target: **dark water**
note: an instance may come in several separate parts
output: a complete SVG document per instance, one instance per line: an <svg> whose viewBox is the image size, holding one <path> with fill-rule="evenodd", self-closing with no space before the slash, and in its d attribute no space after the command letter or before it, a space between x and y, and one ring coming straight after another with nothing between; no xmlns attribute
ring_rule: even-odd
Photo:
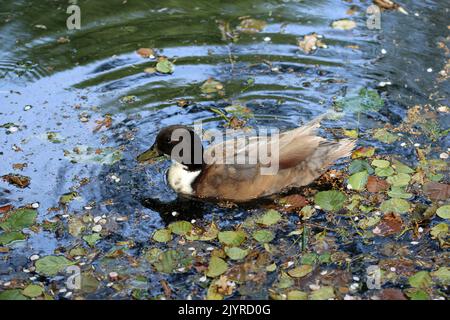
<svg viewBox="0 0 450 320"><path fill-rule="evenodd" d="M411 1L404 5L410 14L404 15L398 12L382 12L382 30L366 29L364 12L370 1L248 1L193 0L189 1L78 1L82 19L81 30L68 31L66 27L68 1L2 1L0 7L0 125L13 122L20 130L11 134L5 129L0 130L0 175L13 172L12 163L28 163L20 174L31 177L31 186L22 190L0 181L0 205L11 203L17 207L39 201L39 223L66 214L79 216L86 212L85 206L92 206L91 215L127 216L129 221L115 225L110 235L96 245L101 253L107 252L119 241L135 241L136 246L129 251L131 255L139 256L151 233L173 219L167 212L152 210L142 205L142 198L174 199L174 194L164 183L164 162L148 168L139 167L135 161L136 155L150 145L159 129L170 124L192 124L197 120L204 120L204 128L224 128L224 122L210 107L222 109L233 103L245 105L255 114L249 125L292 128L331 108L335 99L365 87L375 89L382 82L390 81L392 85L378 89L386 103L380 112L363 113L359 116L349 112L339 120L326 122L322 134L332 136L333 128L361 129L360 145L376 145L380 154L398 153L398 145L383 145L373 140L369 130L390 123L398 126L412 105L430 104L433 109L448 104L448 82L436 80L446 61L445 51L435 45L447 35L449 1ZM32 233L27 241L13 244L0 270L0 281L29 277L22 270L31 254L47 255L81 242L68 235L58 236L50 231ZM211 220L212 215L220 216L221 227L236 225L258 208L246 209L225 209L212 205L201 208L190 208L189 218ZM235 27L243 16L264 20L268 24L261 33L241 34L237 42L223 40L217 21L228 21ZM143 73L144 69L155 64L154 59L144 59L135 53L141 47L154 48L158 55L164 55L175 61L175 72L170 75ZM102 164L90 157L71 162L70 155L77 146L105 149L122 157L118 162ZM297 39L312 32L322 35L328 47L307 55L298 48ZM142 287L158 293L161 275L152 273L147 267L142 266L126 272L143 275L149 279ZM224 96L201 94L200 85L211 76L224 85ZM66 212L47 210L58 206L59 196L75 189L81 196L71 203ZM104 263L99 260L90 261L105 273L127 267L127 262L112 261ZM357 27L350 31L335 30L330 26L333 20L349 18L357 22ZM105 287L90 297L127 298L130 291L112 291ZM183 298L192 288L184 285L185 278L179 274L170 281L178 289L177 298ZM113 118L112 128L93 133L97 121L108 114ZM405 163L414 164L414 147L401 150ZM435 154L450 147L450 139L443 137L436 146ZM192 101L186 108L176 105L179 98ZM51 142L47 137L49 132L57 134L58 143ZM440 119L444 130L449 121L448 114ZM121 98L134 95L134 102L124 103ZM83 177L91 180L86 186L78 187ZM351 17L346 12L351 6L358 10ZM421 137L412 137L412 142L424 143ZM13 151L14 144L22 148L21 152ZM57 41L66 36L71 42ZM266 297L265 293L257 293L255 297ZM25 112L27 104L33 107ZM88 122L79 121L87 116Z"/></svg>

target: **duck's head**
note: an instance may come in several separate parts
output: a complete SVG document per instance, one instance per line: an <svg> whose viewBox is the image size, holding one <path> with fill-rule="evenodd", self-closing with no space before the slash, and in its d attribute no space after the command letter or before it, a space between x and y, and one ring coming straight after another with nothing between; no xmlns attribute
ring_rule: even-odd
<svg viewBox="0 0 450 320"><path fill-rule="evenodd" d="M168 156L172 160L178 162L186 166L191 171L195 171L201 169L203 162L203 148L200 137L189 127L181 125L171 125L160 130L152 147L138 156L137 161L143 163L161 156Z"/></svg>

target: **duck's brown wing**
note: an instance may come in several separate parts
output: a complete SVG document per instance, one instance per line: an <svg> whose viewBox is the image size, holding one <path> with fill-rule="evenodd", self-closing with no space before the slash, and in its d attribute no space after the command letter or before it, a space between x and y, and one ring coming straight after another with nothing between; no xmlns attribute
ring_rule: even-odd
<svg viewBox="0 0 450 320"><path fill-rule="evenodd" d="M320 120L316 119L302 127L280 134L279 139L255 139L246 144L244 148L236 149L235 145L224 143L225 147L217 148L214 152L225 152L226 159L235 161L238 155L243 155L251 156L255 148L267 147L267 150L273 150L275 142L279 148L279 170L274 174L262 174L261 169L267 168L267 164L249 161L245 164L221 163L208 164L195 183L194 188L197 196L207 198L218 198L233 201L245 201L277 193L291 187L307 185L317 178L330 165L338 159L349 155L354 146L354 141L344 140L337 142L332 142L314 135Z"/></svg>

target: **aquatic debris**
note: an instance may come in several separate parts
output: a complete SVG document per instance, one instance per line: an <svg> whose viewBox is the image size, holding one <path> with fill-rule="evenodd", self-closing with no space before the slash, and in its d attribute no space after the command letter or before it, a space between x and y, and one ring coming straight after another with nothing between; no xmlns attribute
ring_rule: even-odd
<svg viewBox="0 0 450 320"><path fill-rule="evenodd" d="M298 45L303 52L307 54L309 54L317 50L317 48L327 48L327 45L323 43L321 39L324 37L316 33L312 33L302 37L302 38L298 40Z"/></svg>
<svg viewBox="0 0 450 320"><path fill-rule="evenodd" d="M365 88L361 88L357 94L352 94L344 98L337 99L335 102L335 106L339 109L356 113L361 112L379 111L384 105L384 100L380 96L377 91Z"/></svg>
<svg viewBox="0 0 450 320"><path fill-rule="evenodd" d="M201 92L204 94L223 93L224 86L223 85L223 84L218 81L213 79L214 78L210 78L202 84L200 88Z"/></svg>
<svg viewBox="0 0 450 320"><path fill-rule="evenodd" d="M25 188L29 186L31 182L31 180L29 177L17 174L10 173L10 174L3 175L2 178L4 181L15 186L19 188Z"/></svg>
<svg viewBox="0 0 450 320"><path fill-rule="evenodd" d="M109 129L112 125L112 116L108 114L106 114L103 119L95 121L97 125L94 129L93 132L96 133L102 129L102 128Z"/></svg>
<svg viewBox="0 0 450 320"><path fill-rule="evenodd" d="M166 57L160 56L162 57L158 57L158 61L156 65L156 70L161 73L166 74L170 74L174 72L175 66L172 62L169 61L167 57Z"/></svg>
<svg viewBox="0 0 450 320"><path fill-rule="evenodd" d="M331 23L333 24L331 25L333 29L346 30L350 30L355 28L356 26L356 22L348 19L340 19L342 20L337 20Z"/></svg>
<svg viewBox="0 0 450 320"><path fill-rule="evenodd" d="M244 33L256 33L260 32L265 28L267 24L265 21L246 17L241 17L241 21L239 26L238 26L237 30Z"/></svg>
<svg viewBox="0 0 450 320"><path fill-rule="evenodd" d="M374 5L375 4L382 9L389 10L397 10L402 13L408 15L409 13L402 7L398 4L393 1L389 0L373 0Z"/></svg>
<svg viewBox="0 0 450 320"><path fill-rule="evenodd" d="M78 163L97 163L103 165L111 165L121 160L123 155L122 151L111 147L107 147L102 149L85 146L81 145L74 148L72 152L65 150L64 154L71 162Z"/></svg>
<svg viewBox="0 0 450 320"><path fill-rule="evenodd" d="M149 58L154 59L155 57L155 51L153 49L149 48L141 48L136 51L137 54L144 58Z"/></svg>
<svg viewBox="0 0 450 320"><path fill-rule="evenodd" d="M375 228L372 232L376 235L381 236L387 236L398 233L399 232L403 229L403 222L399 214L393 213L388 213L383 216L383 217L381 221Z"/></svg>
<svg viewBox="0 0 450 320"><path fill-rule="evenodd" d="M450 184L447 184L435 182L427 182L424 186L423 188L425 193L430 199L435 200L446 200L450 198Z"/></svg>

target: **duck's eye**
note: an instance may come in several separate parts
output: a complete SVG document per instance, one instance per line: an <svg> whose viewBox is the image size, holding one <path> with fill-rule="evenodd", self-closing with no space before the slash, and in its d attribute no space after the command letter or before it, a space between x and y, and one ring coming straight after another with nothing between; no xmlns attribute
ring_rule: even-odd
<svg viewBox="0 0 450 320"><path fill-rule="evenodd" d="M169 138L166 138L166 142L169 143L173 142L172 141L171 137L167 137Z"/></svg>

